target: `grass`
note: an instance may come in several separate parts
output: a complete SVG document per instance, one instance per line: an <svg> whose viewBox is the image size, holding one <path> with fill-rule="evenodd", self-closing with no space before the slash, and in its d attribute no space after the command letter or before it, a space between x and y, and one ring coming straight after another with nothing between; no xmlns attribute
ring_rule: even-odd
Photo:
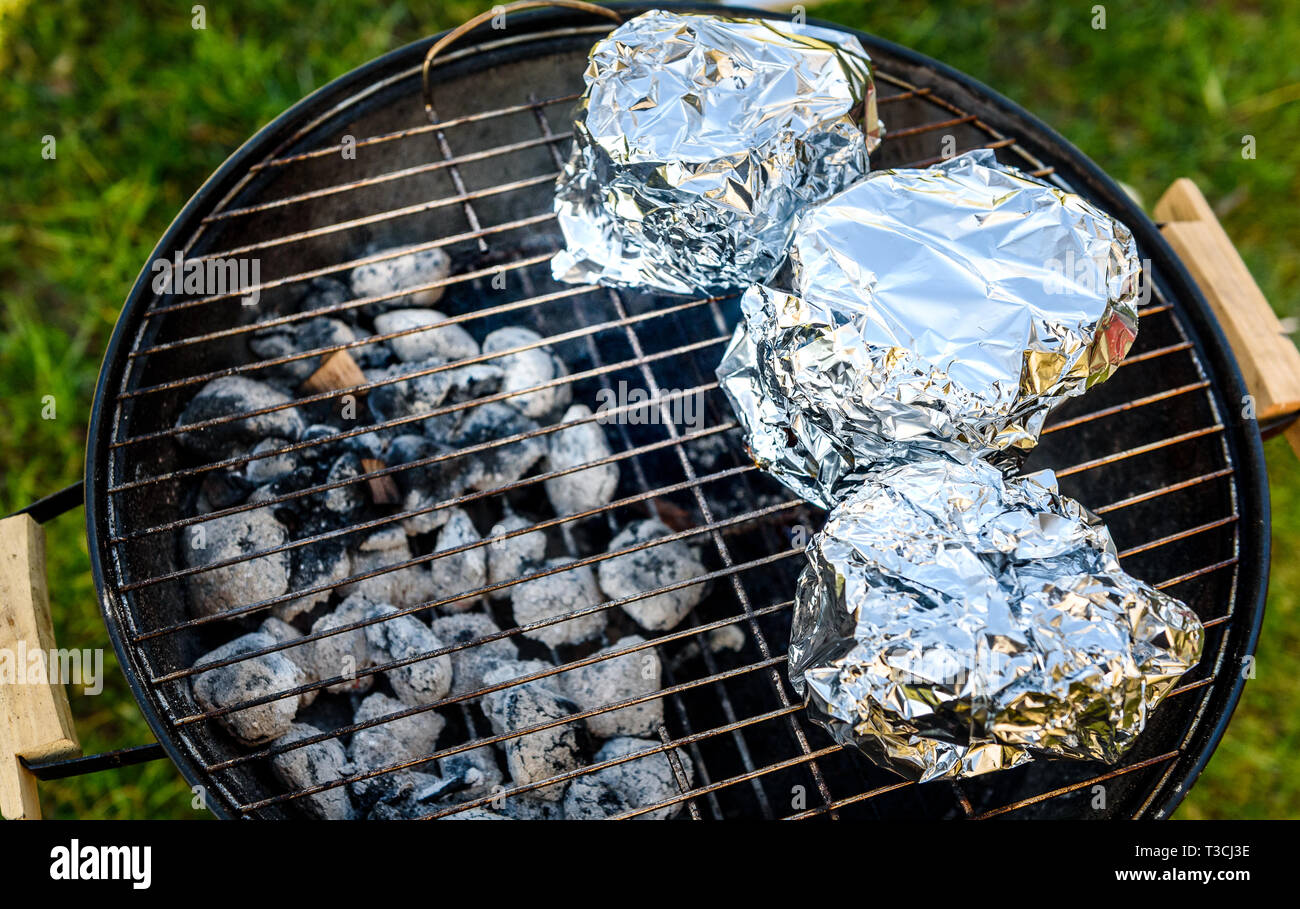
<svg viewBox="0 0 1300 909"><path fill-rule="evenodd" d="M0 0L0 135L0 514L76 480L82 471L85 426L101 354L123 299L156 240L188 197L243 139L310 90L387 50L460 21L490 4L461 2L416 4L330 0L305 8L282 0L206 5L206 29L193 29L189 3L104 4L75 0L42 3ZM811 13L870 31L946 61L1011 97L1052 124L1150 206L1174 177L1192 176L1209 196L1265 293L1283 317L1300 318L1300 231L1293 217L1300 184L1300 23L1284 0L1234 5L1201 3L1106 4L1106 29L1093 29L1093 3L1003 2L977 9L958 2L827 2ZM1257 669L1224 742L1180 812L1181 817L1300 817L1300 564L1288 557L1300 544L1300 471L1284 442L1267 445L1274 504L1274 569ZM201 817L184 782L166 761L42 786L46 814L61 817ZM89 572L80 511L49 524L49 572L59 645L95 648L106 641ZM72 697L86 751L147 742L151 735L109 653L103 695ZM1256 158L1242 158L1243 136L1255 136ZM54 136L56 158L42 158L44 136Z"/></svg>

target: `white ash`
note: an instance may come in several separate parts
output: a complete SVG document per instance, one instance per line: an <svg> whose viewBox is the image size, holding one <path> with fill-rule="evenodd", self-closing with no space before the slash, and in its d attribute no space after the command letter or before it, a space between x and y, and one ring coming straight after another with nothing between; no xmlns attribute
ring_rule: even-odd
<svg viewBox="0 0 1300 909"><path fill-rule="evenodd" d="M354 361L364 372L382 369L392 365L398 360L389 346L381 342L373 342L353 348L348 352Z"/></svg>
<svg viewBox="0 0 1300 909"><path fill-rule="evenodd" d="M504 392L513 392L543 384L568 375L563 364L548 347L534 347L505 355L493 361L505 371ZM507 398L509 403L527 416L535 419L544 417L569 404L572 394L571 386L568 382ZM482 347L483 353L493 353L540 343L543 337L533 330L516 326L509 326L494 331L487 336Z"/></svg>
<svg viewBox="0 0 1300 909"><path fill-rule="evenodd" d="M478 343L460 324L452 324L391 338L386 341L399 360L410 362L433 360L448 363L476 357L480 352ZM445 323L448 317L437 310L412 308L393 310L378 316L374 320L376 333L386 335Z"/></svg>
<svg viewBox="0 0 1300 909"><path fill-rule="evenodd" d="M348 775L349 764L345 749L337 739L329 738L274 755L271 761L274 773L293 792L336 781ZM355 818L355 811L346 787L340 786L294 800L314 816L326 820L344 820ZM288 744L322 734L322 730L307 724L293 723L285 735L276 740L277 745Z"/></svg>
<svg viewBox="0 0 1300 909"><path fill-rule="evenodd" d="M442 600L459 593L476 590L486 585L487 574L485 546L477 546L454 554L440 556L430 563L431 581L437 599ZM439 532L434 552L441 552L478 543L482 540L469 515L462 508L449 509L447 521ZM440 608L449 612L461 612L472 607L482 599L481 593L445 604Z"/></svg>
<svg viewBox="0 0 1300 909"><path fill-rule="evenodd" d="M341 676L345 679L326 688L331 693L364 693L374 685L373 675L358 675L375 664L366 639L365 628L357 628L313 640L301 645L305 659L314 669L315 677L320 680ZM377 604L363 595L355 594L342 601L333 611L318 618L312 626L311 633L315 635L364 620L372 615Z"/></svg>
<svg viewBox="0 0 1300 909"><path fill-rule="evenodd" d="M382 459L390 441L389 430L380 428L369 432L357 434L340 440L340 446L362 458L373 458Z"/></svg>
<svg viewBox="0 0 1300 909"><path fill-rule="evenodd" d="M334 590L329 585L335 585L352 575L352 565L350 551L343 543L336 540L325 540L297 547L290 551L292 565L290 589L296 591L323 587L315 593L277 604L271 611L274 615L287 622L329 600Z"/></svg>
<svg viewBox="0 0 1300 909"><path fill-rule="evenodd" d="M603 561L599 564L598 577L601 590L611 599L619 599L689 580L706 572L694 547L681 540L642 547L637 551ZM704 584L696 584L623 604L621 608L646 630L661 631L675 628L704 596ZM639 546L671 534L669 528L655 518L628 524L610 543L608 552Z"/></svg>
<svg viewBox="0 0 1300 909"><path fill-rule="evenodd" d="M366 495L363 482L352 482L327 490L319 499L325 509L346 520L366 503ZM360 456L353 452L347 452L335 460L331 466L325 479L326 484L339 483L354 479L365 472L361 464Z"/></svg>
<svg viewBox="0 0 1300 909"><path fill-rule="evenodd" d="M497 820L507 820L510 819L482 807L471 808L449 815L439 818L439 820L461 820L474 821Z"/></svg>
<svg viewBox="0 0 1300 909"><path fill-rule="evenodd" d="M452 686L449 693L453 696L471 693L483 689L483 675L502 662L515 660L518 653L516 645L509 637L505 637L449 653L452 667ZM478 612L462 612L435 618L431 623L431 630L447 646L479 640L501 631L489 615Z"/></svg>
<svg viewBox="0 0 1300 909"><path fill-rule="evenodd" d="M353 735L349 750L355 774L384 769L392 765L429 757L436 749L436 743L446 724L445 718L433 711L422 712L358 730ZM439 781L433 773L437 763L430 761L414 767L389 772L351 784L352 793L364 809L382 801L389 804L389 809L372 817L415 817L428 812L413 804L412 795ZM358 724L368 722L408 709L407 704L377 692L366 697L357 708L352 721Z"/></svg>
<svg viewBox="0 0 1300 909"><path fill-rule="evenodd" d="M485 688L512 682L519 679L556 669L554 664L543 660L533 659L498 660L495 665L486 669L483 674L481 687ZM543 675L542 677L515 687L529 687L534 686L554 691L558 690L555 675Z"/></svg>
<svg viewBox="0 0 1300 909"><path fill-rule="evenodd" d="M507 508L502 520L491 528L488 537L493 540L486 545L488 578L489 584L495 586L532 572L544 563L547 540L545 533L540 530L524 533L505 539L505 535L532 526L533 522L511 511ZM512 587L506 587L494 592L492 596L498 598L510 598Z"/></svg>
<svg viewBox="0 0 1300 909"><path fill-rule="evenodd" d="M619 481L619 467L615 461L549 479L544 482L546 494L558 515L576 514L601 507L613 500ZM548 472L564 470L609 457L612 452L603 428L598 422L593 421L552 432L548 440ZM567 423L591 417L592 411L583 404L570 406L559 422Z"/></svg>
<svg viewBox="0 0 1300 909"><path fill-rule="evenodd" d="M491 794L503 784L504 777L492 745L478 748L444 757L439 762L439 777L442 784L436 792L426 790L416 795L423 800L433 800L450 804L472 800Z"/></svg>
<svg viewBox="0 0 1300 909"><path fill-rule="evenodd" d="M521 626L595 606L605 601L589 564L565 569L571 562L563 558L549 560L544 567L564 569L510 587L514 621ZM525 631L524 635L552 647L579 643L599 636L608 622L604 610L550 625Z"/></svg>
<svg viewBox="0 0 1300 909"><path fill-rule="evenodd" d="M269 636L279 645L302 639L301 633L291 625L274 616L268 616L260 625L258 631ZM314 663L303 646L290 646L278 652L283 654L303 672L303 684L309 684L319 681ZM300 708L308 707L316 698L320 689L311 689L299 694Z"/></svg>
<svg viewBox="0 0 1300 909"><path fill-rule="evenodd" d="M376 602L388 603L399 608L409 608L433 601L436 597L427 565L422 563L388 571L347 585L341 589L344 596L359 594ZM363 541L354 554L352 567L354 576L406 563L412 559L412 553L403 527L391 525L372 534Z"/></svg>
<svg viewBox="0 0 1300 909"><path fill-rule="evenodd" d="M420 512L402 520L402 526L406 533L414 536L429 533L445 524L448 509L435 507L445 500L443 496L424 487L411 487L405 493L401 503L401 511L406 512Z"/></svg>
<svg viewBox="0 0 1300 909"><path fill-rule="evenodd" d="M506 739L502 744L511 778L516 785L526 785L550 778L581 766L578 736L573 722ZM500 735L563 718L575 712L576 707L571 701L544 685L544 679L532 683L505 688L485 696L483 706L495 734ZM504 664L486 675L485 682L493 686L518 676L517 667ZM565 785L561 783L534 790L533 795L541 801L557 801L563 797Z"/></svg>
<svg viewBox="0 0 1300 909"><path fill-rule="evenodd" d="M448 403L458 403L498 393L506 375L500 367L490 363L473 363L450 371L452 386L448 393L447 399Z"/></svg>
<svg viewBox="0 0 1300 909"><path fill-rule="evenodd" d="M746 641L745 632L735 623L721 626L709 632L707 636L707 643L714 652L738 652L743 649Z"/></svg>
<svg viewBox="0 0 1300 909"><path fill-rule="evenodd" d="M358 298L382 296L401 290L435 283L447 278L450 272L450 258L440 247L413 251L375 262L357 266L352 270L350 278L352 291ZM444 286L422 288L404 296L396 297L370 304L370 309L375 312L400 307L426 307L434 304L443 296ZM409 247L393 247L385 250L373 248L368 252L375 254L394 252Z"/></svg>
<svg viewBox="0 0 1300 909"><path fill-rule="evenodd" d="M372 414L377 420L386 421L428 413L441 407L454 383L451 370L436 369L444 364L436 360L428 360L417 363L401 363L379 369L363 371L368 383L387 383L371 388L367 396L367 404ZM432 426L440 430L451 430L458 421L458 413L452 412L424 421L425 430Z"/></svg>
<svg viewBox="0 0 1300 909"><path fill-rule="evenodd" d="M347 283L336 278L320 276L309 281L304 292L297 305L298 311L302 313L335 310L334 316L350 322L356 321L356 308L344 309L339 308L351 300L352 292Z"/></svg>
<svg viewBox="0 0 1300 909"><path fill-rule="evenodd" d="M279 651L245 659L192 676L192 687L195 699L205 711L223 708L295 688L306 683L303 671ZM231 735L244 744L255 745L280 737L288 731L300 705L300 698L297 694L220 715L217 720ZM275 646L276 640L267 633L255 632L237 638L201 657L194 665L198 668L239 655Z"/></svg>
<svg viewBox="0 0 1300 909"><path fill-rule="evenodd" d="M542 795L552 791L562 791L568 784L557 784L541 790L532 790L505 797L500 800L498 809L506 820L560 820L564 819L563 802L559 799L550 800Z"/></svg>
<svg viewBox="0 0 1300 909"><path fill-rule="evenodd" d="M247 480L255 486L262 486L282 479L292 474L299 464L294 452L284 452L280 454L260 457L247 463L245 473ZM276 437L270 437L258 442L252 449L250 454L259 456L274 451L280 451L290 444L288 440Z"/></svg>
<svg viewBox="0 0 1300 909"><path fill-rule="evenodd" d="M246 500L254 485L247 480L241 470L208 470L201 479L199 498L205 501L210 510L223 509L236 505ZM231 451L231 456L241 456L247 453L240 449L235 449Z"/></svg>
<svg viewBox="0 0 1300 909"><path fill-rule="evenodd" d="M564 801L565 817L572 820L609 818L673 798L681 794L666 753L660 752L601 769L577 778L570 784ZM599 763L660 746L659 741L629 737L612 738L597 752L593 763ZM639 819L655 820L671 818L681 811L683 803L679 802L634 816ZM681 761L688 785L693 785L693 764L683 750L674 752Z"/></svg>
<svg viewBox="0 0 1300 909"><path fill-rule="evenodd" d="M660 690L662 670L659 658L654 648L646 648L567 671L560 676L562 690L584 711L598 708ZM614 711L609 711L588 717L586 721L587 728L594 737L604 739L622 736L651 736L663 721L663 700L649 700ZM624 638L600 653L622 650L644 643L645 639L635 635Z"/></svg>
<svg viewBox="0 0 1300 909"><path fill-rule="evenodd" d="M212 458L224 457L236 445L253 445L267 437L276 437L297 440L306 426L297 408L289 407L262 414L229 421L182 433L177 437L182 444L200 454ZM188 425L214 419L228 417L290 403L292 398L269 384L239 376L224 376L209 381L188 403L177 420L177 426Z"/></svg>
<svg viewBox="0 0 1300 909"><path fill-rule="evenodd" d="M370 728L384 729L400 742L403 754L414 756L425 756L433 752L437 741L446 725L446 719L436 711L425 710L406 717L390 720ZM413 706L380 692L373 692L365 697L356 708L353 719L354 724L362 724L401 712Z"/></svg>
<svg viewBox="0 0 1300 909"><path fill-rule="evenodd" d="M331 444L315 444L323 440L327 440L341 432L337 427L327 423L311 423L302 432L299 440L305 443L314 443L298 452L305 460L318 460L333 453L334 449Z"/></svg>
<svg viewBox="0 0 1300 909"><path fill-rule="evenodd" d="M280 324L257 331L249 340L249 347L257 357L264 360L275 359L308 351L343 347L357 340L357 336L353 328L344 322L333 318L319 317L304 321ZM321 355L293 360L265 367L261 371L269 377L285 380L296 386L312 375L320 365Z"/></svg>
<svg viewBox="0 0 1300 909"><path fill-rule="evenodd" d="M366 815L366 820L420 820L437 808L420 800L418 794L436 787L440 782L437 777L419 770L408 770L376 778L372 783L369 798L378 800ZM376 788L385 783L382 788Z"/></svg>
<svg viewBox="0 0 1300 909"><path fill-rule="evenodd" d="M490 491L517 481L545 455L546 445L544 438L534 435L486 448L461 459L470 488L481 491ZM496 441L503 438L533 433L539 425L515 409L499 402L491 402L470 409L451 438L452 448L459 450Z"/></svg>
<svg viewBox="0 0 1300 909"><path fill-rule="evenodd" d="M392 766L428 757L430 752L416 752L411 750L401 738L384 725L363 728L354 733L348 750L354 774L384 771L372 777L353 782L350 787L352 795L362 810L367 810L382 800L395 802L408 798L413 792L423 788L435 779L427 771L435 767L432 761L412 767L388 770Z"/></svg>
<svg viewBox="0 0 1300 909"><path fill-rule="evenodd" d="M432 532L445 524L449 516L450 509L433 507L442 502L460 495L468 488L466 481L456 466L443 461L398 471L393 476L403 496L400 509L405 512L425 510L402 521L402 527L409 535L419 535ZM389 442L383 459L390 468L434 457L444 449L423 435L405 433L395 437Z"/></svg>
<svg viewBox="0 0 1300 909"><path fill-rule="evenodd" d="M733 466L737 463L736 458L737 447L730 433L718 432L707 435L699 436L684 443L683 447L687 450L691 462L704 472L713 472L721 466Z"/></svg>
<svg viewBox="0 0 1300 909"><path fill-rule="evenodd" d="M195 614L202 616L216 615L284 594L288 590L290 571L290 555L283 551L251 559L244 558L251 554L279 547L287 541L287 529L265 508L258 508L214 518L195 524L179 535L185 563L189 568L199 568L234 558L242 561L189 575L186 579L190 605Z"/></svg>
<svg viewBox="0 0 1300 909"><path fill-rule="evenodd" d="M424 623L410 615L388 616L397 610L387 605L378 605L374 612L388 617L366 627L365 632L369 651L376 664L409 659L443 649L444 644ZM452 667L449 655L443 654L433 658L425 658L388 670L385 674L397 697L410 706L428 705L446 696L452 681Z"/></svg>
<svg viewBox="0 0 1300 909"><path fill-rule="evenodd" d="M405 430L389 440L382 457L389 466L406 464L427 458L437 453L439 449L434 442L421 434ZM411 476L417 469L401 472L398 476Z"/></svg>

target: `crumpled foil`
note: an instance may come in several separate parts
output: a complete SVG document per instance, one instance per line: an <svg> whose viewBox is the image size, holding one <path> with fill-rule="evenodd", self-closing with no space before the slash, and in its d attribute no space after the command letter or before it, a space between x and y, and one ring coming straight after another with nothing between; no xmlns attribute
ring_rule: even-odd
<svg viewBox="0 0 1300 909"><path fill-rule="evenodd" d="M567 244L551 263L557 281L650 287L680 293L725 291L767 279L783 260L794 216L806 205L834 194L868 172L868 154L879 143L881 132L867 53L853 36L811 26L652 11L624 23L592 48L585 76L586 89L575 110L573 150L558 180L554 207Z"/></svg>
<svg viewBox="0 0 1300 909"><path fill-rule="evenodd" d="M883 462L936 453L959 459L986 457L1005 463L1035 444L1052 407L1111 376L1135 339L1141 264L1129 229L1081 198L998 163L992 151L980 150L925 169L880 171L798 217L791 245L792 292L756 284L742 297L742 320L719 368L719 379L743 425L754 460L807 499L828 507Z"/></svg>
<svg viewBox="0 0 1300 909"><path fill-rule="evenodd" d="M1020 765L1038 754L1114 762L1141 732L1150 713L1201 656L1204 629L1188 607L1122 571L1106 527L1078 503L1059 494L1054 475L1048 470L1008 480L987 462L961 463L933 458L884 470L840 503L807 548L809 563L799 581L789 653L790 677L814 716L840 743L856 745L876 763L916 780L970 776Z"/></svg>

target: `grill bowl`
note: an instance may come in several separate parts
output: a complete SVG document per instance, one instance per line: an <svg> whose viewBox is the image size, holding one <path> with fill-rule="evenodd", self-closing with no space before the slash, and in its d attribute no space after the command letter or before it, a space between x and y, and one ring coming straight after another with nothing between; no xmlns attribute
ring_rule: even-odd
<svg viewBox="0 0 1300 909"><path fill-rule="evenodd" d="M1225 341L1199 292L1155 228L1111 180L1061 137L996 93L937 62L870 36L858 35L874 59L888 139L873 156L873 169L932 162L952 135L956 151L993 146L1001 159L1083 195L1133 228L1153 291L1134 351L1113 379L1056 412L1028 467L1054 467L1066 493L1103 512L1129 571L1184 599L1207 624L1206 656L1154 716L1139 743L1118 767L1054 760L960 784L909 785L840 749L802 715L783 680L789 601L801 562L788 534L794 523L820 524L821 516L751 469L721 393L707 387L704 437L663 425L609 427L616 452L644 450L624 460L619 496L664 501L697 532L715 579L693 619L657 647L675 669L665 713L669 740L690 754L698 772L695 787L679 798L700 816L973 817L1164 817L1171 813L1214 749L1237 699L1262 618L1268 550L1267 495L1258 433L1240 414L1245 387ZM420 64L433 39L412 44L351 72L300 102L238 149L181 212L150 258L258 255L267 313L295 295L294 275L345 268L369 242L443 242L454 260L452 283L437 308L467 321L476 337L504 324L527 324L550 338L575 375L575 400L592 402L601 387L684 389L707 386L736 316L736 302L592 291L574 295L550 281L546 260L559 241L550 210L551 179L566 148L567 116L590 45L610 27L585 14L512 13L506 31L478 30L443 55L432 74L440 130L430 128L421 103ZM94 572L109 633L132 688L162 745L219 817L298 815L296 800L192 702L185 673L196 657L234 635L228 627L190 626L176 555L202 465L180 450L168 432L203 375L247 368L239 301L156 296L146 266L126 302L106 355L95 398L87 458L87 520ZM735 620L746 636L742 651L693 658L686 652L710 624ZM609 531L596 521L582 531L591 552L601 552ZM338 153L346 136L357 139L355 161ZM634 502L619 509L620 521L644 515Z"/></svg>

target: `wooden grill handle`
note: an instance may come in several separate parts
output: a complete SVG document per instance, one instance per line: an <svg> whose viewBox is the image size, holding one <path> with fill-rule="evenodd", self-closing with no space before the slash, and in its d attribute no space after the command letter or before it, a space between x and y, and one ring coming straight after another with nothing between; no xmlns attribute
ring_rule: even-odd
<svg viewBox="0 0 1300 909"><path fill-rule="evenodd" d="M21 763L23 758L34 761L75 757L81 752L63 680L49 681L52 660L48 658L55 645L46 580L44 531L29 515L21 514L0 520L0 662L0 680L0 814L9 819L39 819L40 813L36 777ZM32 653L44 653L44 673L30 672Z"/></svg>
<svg viewBox="0 0 1300 909"><path fill-rule="evenodd" d="M1261 425L1294 418L1300 414L1300 355L1205 198L1194 182L1182 177L1171 185L1155 206L1156 218L1163 222L1162 233L1197 282L1218 319L1233 350L1255 404L1256 419ZM1300 456L1300 423L1294 423L1284 432L1294 451Z"/></svg>

